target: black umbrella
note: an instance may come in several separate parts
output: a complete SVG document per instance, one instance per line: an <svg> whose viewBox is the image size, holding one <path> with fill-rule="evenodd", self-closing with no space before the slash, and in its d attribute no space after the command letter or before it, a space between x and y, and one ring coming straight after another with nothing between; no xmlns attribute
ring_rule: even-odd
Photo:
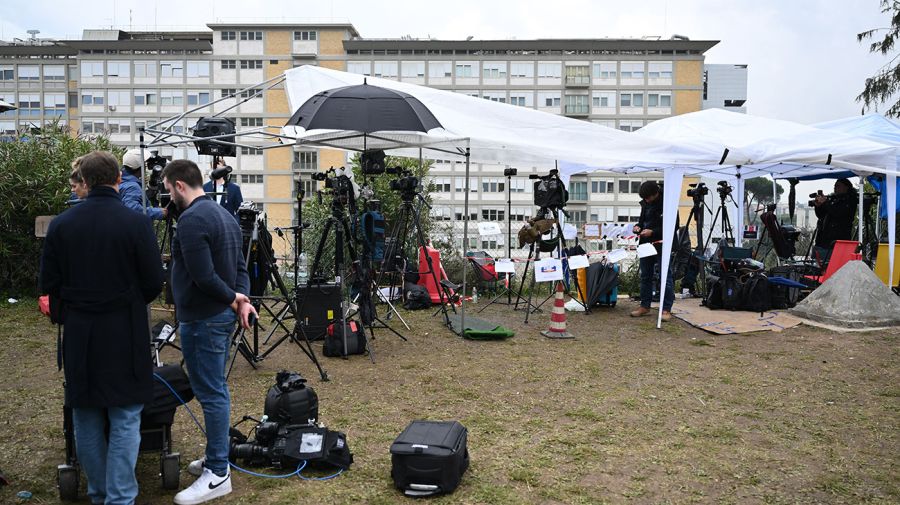
<svg viewBox="0 0 900 505"><path fill-rule="evenodd" d="M365 84L337 88L321 92L313 96L297 109L286 125L303 127L306 131L321 129L344 130L366 133L385 131L416 131L425 132L442 126L424 104L409 94L363 83Z"/></svg>

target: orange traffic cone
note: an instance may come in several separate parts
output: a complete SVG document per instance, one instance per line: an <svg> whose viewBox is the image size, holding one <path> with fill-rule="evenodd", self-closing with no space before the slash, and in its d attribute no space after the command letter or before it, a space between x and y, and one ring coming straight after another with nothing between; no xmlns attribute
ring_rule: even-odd
<svg viewBox="0 0 900 505"><path fill-rule="evenodd" d="M545 337L555 339L573 339L576 337L566 331L566 313L564 305L564 293L562 281L558 281L556 290L554 304L551 314L551 321L549 329L540 333Z"/></svg>

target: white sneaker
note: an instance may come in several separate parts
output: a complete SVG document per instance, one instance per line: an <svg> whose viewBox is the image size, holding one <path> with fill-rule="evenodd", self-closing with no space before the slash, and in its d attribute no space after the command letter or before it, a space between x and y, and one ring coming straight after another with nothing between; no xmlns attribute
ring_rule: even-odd
<svg viewBox="0 0 900 505"><path fill-rule="evenodd" d="M211 470L204 468L202 473L198 479L189 487L178 493L174 498L175 505L196 505L231 493L232 489L230 477L230 471L225 477L220 477L214 474Z"/></svg>
<svg viewBox="0 0 900 505"><path fill-rule="evenodd" d="M203 473L205 461L205 456L193 461L188 465L187 470L188 473L193 476L198 477Z"/></svg>

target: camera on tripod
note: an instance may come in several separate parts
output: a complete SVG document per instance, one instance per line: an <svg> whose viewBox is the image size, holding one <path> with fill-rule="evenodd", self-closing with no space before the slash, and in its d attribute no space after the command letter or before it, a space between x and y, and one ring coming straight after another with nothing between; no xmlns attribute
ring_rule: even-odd
<svg viewBox="0 0 900 505"><path fill-rule="evenodd" d="M254 226L260 218L261 211L259 209L256 203L251 201L243 201L237 211L238 220L243 236L249 236L252 232Z"/></svg>
<svg viewBox="0 0 900 505"><path fill-rule="evenodd" d="M560 177L557 169L551 169L548 175L542 176L535 174L529 174L529 179L535 179L534 188L534 203L536 207L552 209L554 208L559 209L564 207L569 197L568 191Z"/></svg>
<svg viewBox="0 0 900 505"><path fill-rule="evenodd" d="M723 200L732 194L734 188L726 181L718 181L716 189L721 199Z"/></svg>
<svg viewBox="0 0 900 505"><path fill-rule="evenodd" d="M151 151L151 157L146 160L146 166L150 172L150 174L146 192L148 201L157 206L166 208L171 200L171 196L165 189L161 174L163 170L170 160L159 155L157 151Z"/></svg>
<svg viewBox="0 0 900 505"><path fill-rule="evenodd" d="M395 167L392 169L388 169L388 173L398 174L398 175L402 176L390 181L389 186L391 190L407 194L414 194L418 191L420 183L420 179L412 174L412 172L408 170L404 170L400 167Z"/></svg>
<svg viewBox="0 0 900 505"><path fill-rule="evenodd" d="M696 202L702 201L709 192L709 189L704 182L689 184L689 188L686 193L688 197L692 198Z"/></svg>
<svg viewBox="0 0 900 505"><path fill-rule="evenodd" d="M336 169L333 167L324 172L317 172L312 175L313 180L319 181L323 181L326 189L330 189L333 196L333 204L340 205L344 205L351 201L351 199L356 197L353 181L347 173L353 174L349 169Z"/></svg>

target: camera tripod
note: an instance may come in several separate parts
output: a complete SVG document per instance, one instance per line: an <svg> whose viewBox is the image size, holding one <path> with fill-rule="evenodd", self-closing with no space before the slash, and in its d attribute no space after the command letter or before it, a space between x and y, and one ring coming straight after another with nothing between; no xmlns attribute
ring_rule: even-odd
<svg viewBox="0 0 900 505"><path fill-rule="evenodd" d="M565 240L559 218L560 211L564 212L561 208L553 207L541 207L538 212L538 216L545 219L550 218L555 220L555 224L557 235L555 249L560 250L560 259L567 257ZM519 289L514 307L514 310L519 310L519 305L523 298L523 293L525 281L527 277L529 267L533 261L536 265L540 258L540 254L541 250L539 245L540 237L530 245L530 247ZM544 299L541 303L535 306L532 301L536 283L536 275L532 275L527 301L524 302L525 312L525 318L524 323L527 324L531 313L537 312L543 304L555 295L553 288L548 297ZM576 279L575 282L576 290L583 301L585 298ZM590 309L586 303L578 301L585 309L585 313L590 313Z"/></svg>
<svg viewBox="0 0 900 505"><path fill-rule="evenodd" d="M451 303L451 309L455 312L452 300L447 300L433 263L431 256L427 251L427 243L421 221L421 212L423 207L431 209L429 205L417 188L406 188L401 190L401 204L390 235L391 244L390 251L386 246L384 263L389 263L395 268L403 265L406 261L397 261L398 257L406 258L407 238L412 230L418 242L417 255L424 255L429 270L418 275L430 275L439 296L440 308L434 314L442 312L445 325L451 326L447 305ZM388 272L388 268L382 268L376 286L380 285L382 277ZM392 277L388 293L388 299L393 292L396 286ZM403 281L404 271L400 271L401 285Z"/></svg>
<svg viewBox="0 0 900 505"><path fill-rule="evenodd" d="M265 222L261 228L259 216L254 216L245 258L248 270L260 270L265 273L264 284L260 287L263 292L266 285L272 285L281 297L265 297L262 292L251 289L251 301L259 314L264 311L273 317L273 327L269 337L279 328L285 332L283 336L269 347L266 351L260 354L259 337L260 324L257 317L253 322L253 335L252 342L248 339L245 328L237 328L232 339L232 346L236 348L226 377L230 374L238 353L254 368L283 342L289 341L297 345L316 367L323 381L328 381L328 376L321 366L313 350L312 345L301 323L300 312L296 297L292 295L282 279L272 253L271 236L265 228ZM273 307L278 303L286 304L276 314ZM293 328L288 327L285 322L293 318Z"/></svg>
<svg viewBox="0 0 900 505"><path fill-rule="evenodd" d="M731 192L724 192L720 186L719 191L720 203L716 211L710 226L710 234L703 246L703 251L708 250L709 244L712 238L712 230L714 229L719 218L721 215L721 235L719 241L720 245L722 244L734 246L735 242L732 225L729 218L726 202Z"/></svg>
<svg viewBox="0 0 900 505"><path fill-rule="evenodd" d="M677 235L676 240L677 249L673 249L672 253L674 257L672 262L677 273L680 268L679 262L675 261L683 254L683 246L688 236L692 221L695 223L697 241L697 245L689 255L684 266L684 272L683 279L693 275L694 292L701 292L696 285L698 273L704 286L706 278L704 264L706 260L706 251L704 243L704 226L705 212L712 214L704 199L709 189L700 183L687 195L692 197L693 204L684 226Z"/></svg>

